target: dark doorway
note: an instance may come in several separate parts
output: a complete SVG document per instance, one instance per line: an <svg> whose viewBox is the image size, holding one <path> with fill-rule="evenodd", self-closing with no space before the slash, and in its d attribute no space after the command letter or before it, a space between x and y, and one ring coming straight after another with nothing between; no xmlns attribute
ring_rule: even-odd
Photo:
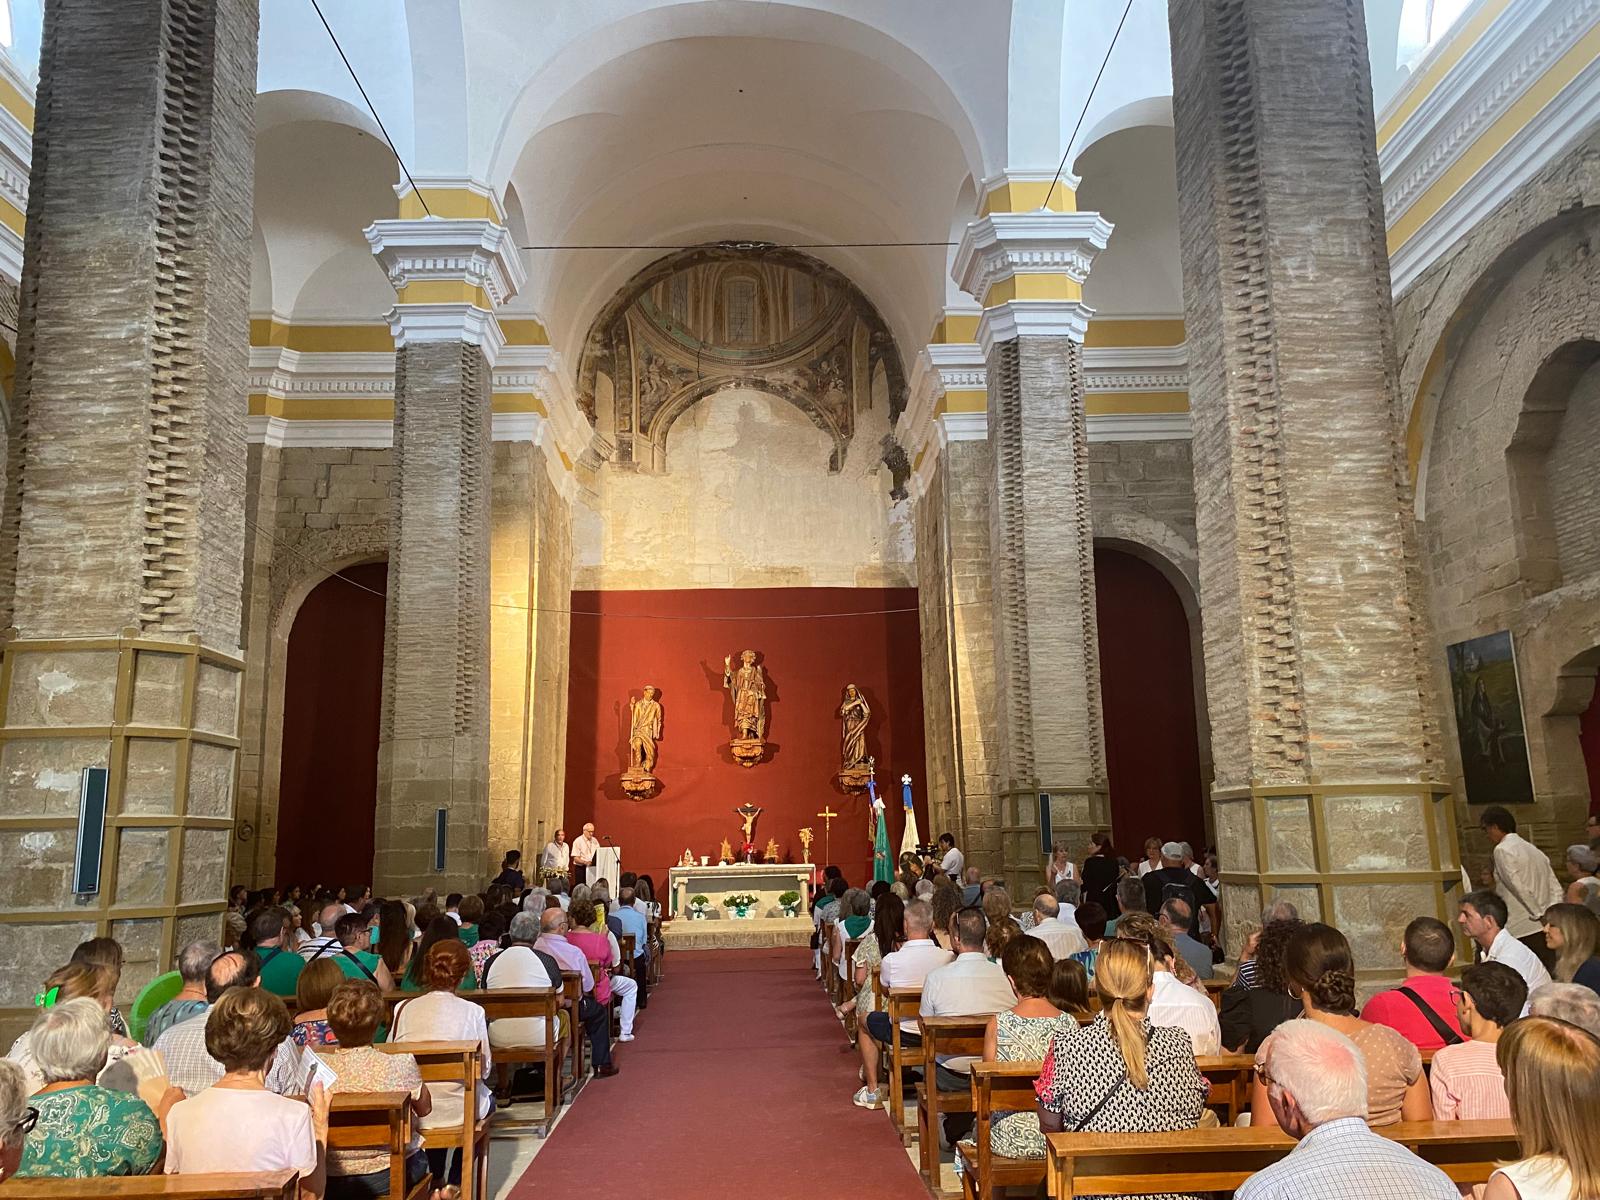
<svg viewBox="0 0 1600 1200"><path fill-rule="evenodd" d="M379 562L348 567L314 587L297 614L288 640L276 853L276 882L282 885L320 883L333 885L370 882L373 861L379 722L382 684L387 563Z"/></svg>
<svg viewBox="0 0 1600 1200"><path fill-rule="evenodd" d="M1588 779L1590 800L1588 812L1592 814L1600 811L1600 683L1598 683L1586 711L1580 715L1580 741Z"/></svg>
<svg viewBox="0 0 1600 1200"><path fill-rule="evenodd" d="M1114 842L1129 859L1137 862L1146 837L1189 841L1199 854L1205 845L1204 806L1195 707L1191 629L1180 597L1159 569L1132 553L1096 546L1095 561L1102 700Z"/></svg>

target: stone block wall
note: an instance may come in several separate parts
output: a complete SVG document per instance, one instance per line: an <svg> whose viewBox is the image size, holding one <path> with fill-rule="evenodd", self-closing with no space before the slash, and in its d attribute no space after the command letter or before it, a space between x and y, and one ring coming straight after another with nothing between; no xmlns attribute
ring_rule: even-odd
<svg viewBox="0 0 1600 1200"><path fill-rule="evenodd" d="M1600 653L1600 471L1600 273L1591 250L1600 234L1600 135L1594 131L1521 188L1418 279L1395 304L1403 398L1419 407L1411 419L1421 452L1417 502L1435 637L1430 654L1436 688L1446 702L1444 744L1467 863L1474 874L1488 863L1490 850L1466 796L1445 656L1449 644L1505 629L1513 635L1535 802L1515 809L1520 831L1549 852L1559 871L1566 845L1580 840L1590 795L1578 734L1578 716L1590 702Z"/></svg>

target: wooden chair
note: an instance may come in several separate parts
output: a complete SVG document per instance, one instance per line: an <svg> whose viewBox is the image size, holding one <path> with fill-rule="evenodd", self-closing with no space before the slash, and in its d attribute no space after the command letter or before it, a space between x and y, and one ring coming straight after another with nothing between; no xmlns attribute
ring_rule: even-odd
<svg viewBox="0 0 1600 1200"><path fill-rule="evenodd" d="M920 1015L921 987L900 987L887 989L887 1012L891 1025L892 1037L890 1049L889 1075L891 1115L896 1131L905 1145L909 1145L913 1131L906 1125L903 1069L922 1066L924 1061L922 1048L905 1045L902 1039L901 1020L916 1021Z"/></svg>
<svg viewBox="0 0 1600 1200"><path fill-rule="evenodd" d="M497 1070L512 1069L519 1065L542 1064L544 1069L544 1113L542 1122L518 1122L497 1114L491 1129L511 1133L530 1128L544 1136L554 1122L562 1100L562 1068L568 1043L560 1032L559 1018L561 993L552 988L520 988L516 989L486 989L463 994L464 998L480 1005L491 1028L496 1020L515 1018L543 1018L547 1032L544 1044L520 1046L493 1046L492 1059ZM409 1044L403 1042L398 1045L403 1048Z"/></svg>
<svg viewBox="0 0 1600 1200"><path fill-rule="evenodd" d="M637 949L635 936L631 934L620 935L618 941L620 953L620 960L616 971L631 978L637 977L634 958Z"/></svg>
<svg viewBox="0 0 1600 1200"><path fill-rule="evenodd" d="M35 1200L79 1200L84 1197L123 1200L297 1200L299 1189L299 1174L291 1170L260 1172L81 1178L13 1178L0 1185L0 1197L17 1197Z"/></svg>
<svg viewBox="0 0 1600 1200"><path fill-rule="evenodd" d="M472 1041L386 1043L378 1047L382 1052L411 1054L416 1060L424 1083L451 1083L463 1086L463 1119L460 1126L425 1128L421 1130L423 1146L428 1149L457 1149L462 1156L462 1195L465 1200L481 1200L488 1195L487 1166L488 1120L477 1120L476 1087L482 1076L480 1044Z"/></svg>
<svg viewBox="0 0 1600 1200"><path fill-rule="evenodd" d="M973 1144L962 1143L955 1149L963 1161L963 1194L966 1200L990 1200L997 1189L1009 1187L1036 1189L1046 1176L1045 1159L1020 1159L993 1155L990 1145L990 1137L995 1117L1018 1112L1034 1112L1037 1101L1034 1084L1042 1069L1042 1062L975 1062L972 1071L972 1104L976 1119Z"/></svg>
<svg viewBox="0 0 1600 1200"><path fill-rule="evenodd" d="M1204 1129L1153 1134L1063 1133L1047 1135L1049 1195L1059 1200L1085 1195L1128 1196L1157 1192L1229 1192L1239 1188L1250 1175L1287 1155L1296 1143L1280 1130L1247 1127ZM1441 1167L1457 1184L1485 1183L1498 1162L1518 1154L1515 1132L1509 1121L1399 1123L1376 1131Z"/></svg>
<svg viewBox="0 0 1600 1200"><path fill-rule="evenodd" d="M1240 1114L1248 1110L1253 1079L1254 1056L1249 1054L1238 1053L1196 1057L1197 1068L1210 1085L1207 1106L1215 1110L1222 1125L1233 1125Z"/></svg>
<svg viewBox="0 0 1600 1200"><path fill-rule="evenodd" d="M563 994L570 1003L568 1035L569 1039L568 1052L571 1064L570 1085L575 1088L586 1070L587 1047L584 1028L579 1018L579 1009L583 994L581 973L573 971L562 970Z"/></svg>
<svg viewBox="0 0 1600 1200"><path fill-rule="evenodd" d="M662 920L660 916L653 916L648 919L648 930L647 935L650 952L648 971L648 986L654 988L661 984L665 946L662 930Z"/></svg>
<svg viewBox="0 0 1600 1200"><path fill-rule="evenodd" d="M431 1177L426 1175L411 1189L406 1188L406 1162L411 1130L409 1094L403 1091L360 1093L334 1093L331 1098L327 1146L331 1150L385 1150L389 1156L389 1197L411 1200L427 1196L431 1189Z"/></svg>
<svg viewBox="0 0 1600 1200"><path fill-rule="evenodd" d="M925 1063L924 1078L915 1088L921 1169L928 1186L935 1192L940 1191L939 1120L941 1112L967 1113L974 1111L971 1091L941 1092L937 1085L937 1062L941 1056L970 1056L981 1060L984 1049L984 1036L989 1018L985 1016L957 1017L923 1017L919 1021Z"/></svg>

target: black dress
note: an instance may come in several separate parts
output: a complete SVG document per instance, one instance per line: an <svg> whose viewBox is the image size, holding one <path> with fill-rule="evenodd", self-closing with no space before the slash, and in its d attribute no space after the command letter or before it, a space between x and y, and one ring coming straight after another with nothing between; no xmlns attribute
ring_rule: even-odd
<svg viewBox="0 0 1600 1200"><path fill-rule="evenodd" d="M1103 855L1095 854L1086 859L1082 871L1082 893L1084 902L1092 901L1101 905L1106 911L1108 920L1120 916L1120 907L1116 896L1117 884L1120 872L1117 860Z"/></svg>
<svg viewBox="0 0 1600 1200"><path fill-rule="evenodd" d="M1231 987L1223 991L1220 1015L1221 1039L1224 1051L1229 1053L1239 1051L1254 1054L1267 1036L1279 1025L1302 1014L1303 1008L1300 1000L1287 994L1257 987L1247 988Z"/></svg>

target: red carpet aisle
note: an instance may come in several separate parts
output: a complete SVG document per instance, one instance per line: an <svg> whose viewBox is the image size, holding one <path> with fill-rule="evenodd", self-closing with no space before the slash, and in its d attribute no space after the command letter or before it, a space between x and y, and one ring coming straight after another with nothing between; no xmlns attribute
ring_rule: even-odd
<svg viewBox="0 0 1600 1200"><path fill-rule="evenodd" d="M640 1019L638 1042L618 1047L619 1076L591 1081L511 1194L514 1200L585 1196L637 1196L657 1200L814 1200L819 1196L864 1195L879 1200L926 1200L927 1193L884 1113L852 1106L859 1057L843 1052L844 1036L810 970L809 950L678 952L668 959L668 979Z"/></svg>

